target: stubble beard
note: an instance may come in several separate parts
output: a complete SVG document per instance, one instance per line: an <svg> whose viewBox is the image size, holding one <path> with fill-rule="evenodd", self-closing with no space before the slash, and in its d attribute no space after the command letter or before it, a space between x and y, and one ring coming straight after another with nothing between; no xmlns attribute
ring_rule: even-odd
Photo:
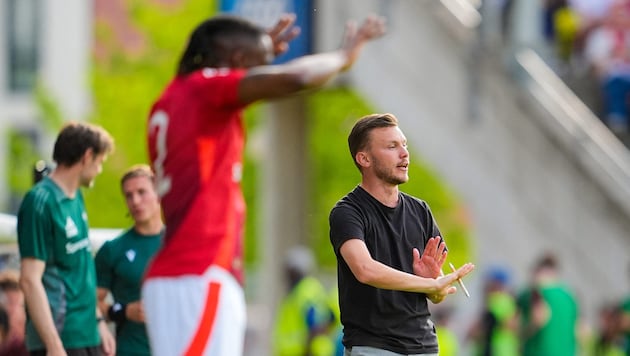
<svg viewBox="0 0 630 356"><path fill-rule="evenodd" d="M396 175L394 171L397 167L393 169L389 169L382 167L377 161L375 168L375 174L378 178L387 183L393 185L399 185L408 182L408 177L405 173L404 178Z"/></svg>

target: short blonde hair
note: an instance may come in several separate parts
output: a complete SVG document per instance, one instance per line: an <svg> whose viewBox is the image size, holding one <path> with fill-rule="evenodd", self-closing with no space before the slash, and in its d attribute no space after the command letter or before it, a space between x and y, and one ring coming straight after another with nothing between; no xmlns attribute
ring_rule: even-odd
<svg viewBox="0 0 630 356"><path fill-rule="evenodd" d="M130 167L123 175L121 179L121 188L127 180L138 177L147 177L155 186L155 177L153 172L151 168L146 164L137 164Z"/></svg>

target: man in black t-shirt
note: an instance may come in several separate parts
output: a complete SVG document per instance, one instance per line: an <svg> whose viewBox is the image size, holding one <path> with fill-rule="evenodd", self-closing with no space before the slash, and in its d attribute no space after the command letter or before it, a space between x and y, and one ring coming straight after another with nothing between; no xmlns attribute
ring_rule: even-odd
<svg viewBox="0 0 630 356"><path fill-rule="evenodd" d="M472 271L474 267L469 262L451 274L441 277L441 269L447 255L446 247L426 202L399 191L398 186L408 180L409 154L406 140L393 114L373 114L362 118L356 123L348 139L351 154L362 175L361 183L337 203L330 215L330 238L338 263L338 279L341 320L344 327L345 356L394 354L409 355L437 355L438 351L436 332L429 313L427 299L437 304L456 291L452 283Z"/></svg>

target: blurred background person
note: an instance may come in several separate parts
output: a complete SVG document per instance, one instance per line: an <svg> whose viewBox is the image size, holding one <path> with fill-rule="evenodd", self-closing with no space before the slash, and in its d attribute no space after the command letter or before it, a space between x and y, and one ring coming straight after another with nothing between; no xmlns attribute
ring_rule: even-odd
<svg viewBox="0 0 630 356"><path fill-rule="evenodd" d="M579 18L580 24L580 30L584 36L592 29L600 25L604 20L613 4L616 0L567 0L570 7L576 14Z"/></svg>
<svg viewBox="0 0 630 356"><path fill-rule="evenodd" d="M602 306L599 312L598 317L597 333L593 337L591 342L587 347L586 355L601 356L623 356L627 354L624 351L624 337L622 329L622 323L623 313L619 303L607 303Z"/></svg>
<svg viewBox="0 0 630 356"><path fill-rule="evenodd" d="M622 313L621 320L621 327L623 335L623 340L622 342L626 355L630 356L630 292L621 302L620 308ZM630 264L627 272L630 277Z"/></svg>
<svg viewBox="0 0 630 356"><path fill-rule="evenodd" d="M572 290L560 280L557 257L552 253L544 253L536 262L532 270L530 286L518 295L517 302L521 319L520 333L522 344L522 356L575 356L578 352L578 340L577 336L578 320L578 304Z"/></svg>
<svg viewBox="0 0 630 356"><path fill-rule="evenodd" d="M274 329L274 356L330 356L334 354L336 337L335 318L335 312L330 306L330 296L320 281L313 275L315 267L315 260L311 250L304 246L295 246L288 250L284 265L289 291L279 306Z"/></svg>
<svg viewBox="0 0 630 356"><path fill-rule="evenodd" d="M458 337L452 329L450 322L454 311L452 307L448 305L443 305L439 304L430 312L434 321L438 340L439 356L460 356L460 345Z"/></svg>
<svg viewBox="0 0 630 356"><path fill-rule="evenodd" d="M0 356L13 356L28 355L24 340L24 331L26 319L24 300L24 296L19 286L19 271L11 269L5 269L0 272L0 334L1 338L0 347Z"/></svg>
<svg viewBox="0 0 630 356"><path fill-rule="evenodd" d="M543 8L543 34L548 43L553 47L554 53L563 63L568 62L573 52L574 42L579 29L579 19L577 14L569 5L568 0L545 0Z"/></svg>
<svg viewBox="0 0 630 356"><path fill-rule="evenodd" d="M587 34L584 53L587 63L592 69L599 83L604 105L603 120L614 133L624 136L628 134L628 121L630 117L630 0L615 0L607 11L602 23Z"/></svg>
<svg viewBox="0 0 630 356"><path fill-rule="evenodd" d="M467 337L474 345L474 356L519 356L518 321L518 315L515 297L509 287L509 272L503 267L494 267L487 272L484 283L483 308L479 317L473 324L469 330Z"/></svg>
<svg viewBox="0 0 630 356"><path fill-rule="evenodd" d="M20 341L10 337L10 327L9 316L4 306L0 304L0 356L25 356L29 355L29 354L23 341L23 339L21 343Z"/></svg>
<svg viewBox="0 0 630 356"><path fill-rule="evenodd" d="M135 165L126 171L121 179L121 186L129 214L133 220L133 226L115 239L105 242L96 255L95 260L97 276L97 294L99 307L108 320L115 323L116 328L117 354L121 356L128 355L151 355L150 348L145 326L144 312L141 300L141 284L147 264L159 248L164 227L161 217L160 205L155 186L155 181L153 173L148 165ZM111 292L112 303L107 299Z"/></svg>

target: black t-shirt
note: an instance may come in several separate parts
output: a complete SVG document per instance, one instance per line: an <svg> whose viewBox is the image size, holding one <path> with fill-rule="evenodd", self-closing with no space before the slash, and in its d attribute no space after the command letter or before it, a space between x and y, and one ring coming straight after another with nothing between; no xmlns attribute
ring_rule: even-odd
<svg viewBox="0 0 630 356"><path fill-rule="evenodd" d="M341 319L344 329L343 345L347 347L358 346L371 346L403 354L424 353L438 353L438 348L435 328L430 318L426 296L417 293L378 289L362 283L357 280L340 254L340 247L348 240L357 238L364 241L372 258L395 269L413 274L413 248L418 248L421 254L429 238L441 235L426 202L401 192L397 207L391 208L382 204L358 185L353 191L339 201L329 214L330 237L338 263L338 278Z"/></svg>

